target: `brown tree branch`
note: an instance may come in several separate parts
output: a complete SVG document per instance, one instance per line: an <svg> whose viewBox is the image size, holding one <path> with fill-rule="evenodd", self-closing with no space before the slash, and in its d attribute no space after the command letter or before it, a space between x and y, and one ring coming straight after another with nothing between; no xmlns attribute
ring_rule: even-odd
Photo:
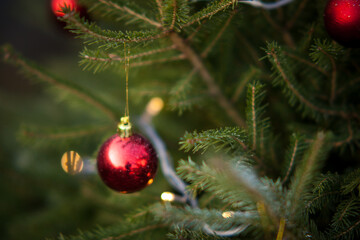
<svg viewBox="0 0 360 240"><path fill-rule="evenodd" d="M224 109L229 117L239 126L243 127L245 126L245 122L227 98L223 94L213 78L210 74L207 68L206 68L199 55L197 55L191 47L187 45L184 39L180 37L177 33L173 32L170 34L170 38L177 47L193 65L195 69L199 71L200 75L208 88L209 94L215 98L218 102L220 106Z"/></svg>

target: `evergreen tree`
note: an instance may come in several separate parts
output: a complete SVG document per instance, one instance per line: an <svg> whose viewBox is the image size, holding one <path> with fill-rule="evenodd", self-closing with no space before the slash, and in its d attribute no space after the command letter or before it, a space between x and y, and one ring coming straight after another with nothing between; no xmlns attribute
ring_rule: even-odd
<svg viewBox="0 0 360 240"><path fill-rule="evenodd" d="M4 206L9 205L7 217L15 213L11 221L3 226L4 238L27 239L41 236L62 239L221 239L231 237L235 239L360 239L360 228L359 113L359 50L341 46L330 38L324 30L323 13L326 1L279 1L274 4L255 1L216 0L212 1L169 0L81 0L89 12L90 20L65 7L64 16L59 18L73 34L84 42L80 55L80 65L84 73L76 78L70 78L63 73L57 74L24 56L7 43L0 48L0 59L14 67L28 79L40 83L48 93L59 101L55 110L34 100L31 104L40 106L32 109L37 118L24 117L18 135L21 142L33 152L22 168L10 162L13 156L4 151L2 158L6 158L2 175ZM116 127L125 107L125 64L130 61L129 84L130 117L135 130L147 136L157 150L161 165L154 183L141 192L125 195L107 189L94 170L97 152L103 141L116 132ZM60 165L61 153L74 149L86 158L83 173L76 176L69 176L62 172ZM154 97L161 97L166 107L160 114L151 112L147 103ZM22 112L23 108L14 108L14 99L2 90L2 109ZM21 211L36 207L42 209L25 216ZM13 143L12 149L18 149L18 143ZM87 70L95 74L90 78ZM161 195L165 191L175 192Z"/></svg>

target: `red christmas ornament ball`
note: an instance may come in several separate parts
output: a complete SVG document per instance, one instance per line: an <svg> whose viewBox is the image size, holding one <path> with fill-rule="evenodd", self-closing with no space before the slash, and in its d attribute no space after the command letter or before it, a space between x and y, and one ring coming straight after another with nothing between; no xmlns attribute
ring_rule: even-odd
<svg viewBox="0 0 360 240"><path fill-rule="evenodd" d="M129 137L120 137L117 133L108 139L101 147L97 157L97 166L98 172L103 182L112 189L124 193L129 193L139 191L152 183L157 170L158 162L155 150L149 141L139 134L134 134Z"/></svg>
<svg viewBox="0 0 360 240"><path fill-rule="evenodd" d="M73 10L77 11L78 7L77 1L75 0L52 0L51 3L51 8L53 12L57 17L61 17L65 15L64 14L62 11L62 10L65 6Z"/></svg>
<svg viewBox="0 0 360 240"><path fill-rule="evenodd" d="M324 19L325 27L328 33L334 40L343 45L347 47L360 47L360 0L329 0L325 8Z"/></svg>

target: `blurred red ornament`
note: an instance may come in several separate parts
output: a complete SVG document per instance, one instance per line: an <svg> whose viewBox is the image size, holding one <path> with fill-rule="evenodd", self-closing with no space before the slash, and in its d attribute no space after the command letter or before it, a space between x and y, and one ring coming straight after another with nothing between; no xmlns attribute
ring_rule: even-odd
<svg viewBox="0 0 360 240"><path fill-rule="evenodd" d="M157 170L158 162L155 150L149 141L142 136L137 134L134 134L129 137L120 137L117 133L111 137L102 145L97 158L97 166L99 175L105 184L112 189L124 193L129 193L139 191L152 183Z"/></svg>
<svg viewBox="0 0 360 240"><path fill-rule="evenodd" d="M78 5L76 0L52 0L51 3L51 7L53 12L57 17L61 17L65 15L64 14L62 11L63 8L67 7L71 10L73 10L77 11L78 9Z"/></svg>
<svg viewBox="0 0 360 240"><path fill-rule="evenodd" d="M360 0L329 0L325 8L324 19L325 27L328 33L334 40L347 47L360 47Z"/></svg>

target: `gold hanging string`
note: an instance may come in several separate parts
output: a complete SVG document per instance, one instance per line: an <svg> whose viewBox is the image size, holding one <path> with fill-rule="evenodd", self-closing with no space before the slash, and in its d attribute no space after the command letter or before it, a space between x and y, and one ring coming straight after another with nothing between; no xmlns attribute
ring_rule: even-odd
<svg viewBox="0 0 360 240"><path fill-rule="evenodd" d="M129 114L129 105L128 82L130 63L130 59L128 56L130 53L130 49L127 49L126 44L124 41L124 57L125 61L124 68L125 66L126 90L126 101L125 112L124 117L122 117L120 122L118 125L118 131L121 137L130 137L132 133L131 130L131 126Z"/></svg>
<svg viewBox="0 0 360 240"><path fill-rule="evenodd" d="M126 103L125 112L125 116L129 117L129 111L128 88L128 80L130 65L130 57L129 59L128 54L130 54L130 49L128 49L126 48L126 44L124 41L124 49L125 61L124 68L125 66L126 83Z"/></svg>

